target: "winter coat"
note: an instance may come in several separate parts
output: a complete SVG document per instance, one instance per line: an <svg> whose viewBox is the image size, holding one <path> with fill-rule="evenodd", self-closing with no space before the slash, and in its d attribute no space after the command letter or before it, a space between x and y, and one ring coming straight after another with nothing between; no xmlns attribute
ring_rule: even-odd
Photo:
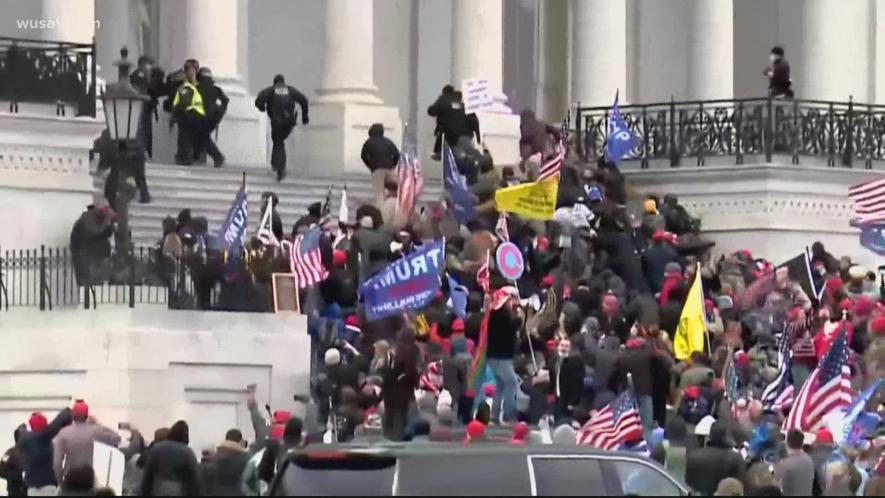
<svg viewBox="0 0 885 498"><path fill-rule="evenodd" d="M289 86L271 86L262 90L256 98L255 105L259 111L266 112L270 119L272 125L286 125L295 126L297 121L297 112L295 108L296 103L300 106L302 114L302 123L307 124L309 120L308 113L309 107L307 98L299 91L293 87Z"/></svg>
<svg viewBox="0 0 885 498"><path fill-rule="evenodd" d="M727 430L724 424L718 422L713 425L707 447L692 450L687 454L686 465L685 482L693 489L703 495L712 496L721 480L730 477L742 480L745 474L745 464L739 453L728 447L725 441Z"/></svg>
<svg viewBox="0 0 885 498"><path fill-rule="evenodd" d="M632 376L634 390L637 396L651 396L654 389L654 383L651 372L656 368L661 368L664 361L661 353L657 353L651 345L642 340L634 340L629 342L627 347L621 351L616 363L615 376L609 383L615 392L620 392L619 385L626 385L627 373Z"/></svg>
<svg viewBox="0 0 885 498"><path fill-rule="evenodd" d="M58 485L52 466L53 462L53 452L52 441L63 428L71 423L71 413L68 408L60 412L45 429L36 432L28 431L21 434L18 444L22 451L26 460L25 473L25 483L28 488L38 488Z"/></svg>
<svg viewBox="0 0 885 498"><path fill-rule="evenodd" d="M153 446L149 454L145 468L140 492L140 496L202 496L201 482L198 464L193 452L186 444L175 441L164 441Z"/></svg>
<svg viewBox="0 0 885 498"><path fill-rule="evenodd" d="M206 467L204 476L209 478L204 480L203 487L207 495L214 496L242 496L240 479L245 469L249 459L249 453L240 444L226 441L219 446L215 455Z"/></svg>
<svg viewBox="0 0 885 498"><path fill-rule="evenodd" d="M576 406L581 400L584 390L584 376L585 372L584 365L580 358L576 356L572 356L560 360L559 358L553 361L550 371L549 393L557 396L558 400L563 407L572 406ZM559 382L559 391L557 394L557 378Z"/></svg>
<svg viewBox="0 0 885 498"><path fill-rule="evenodd" d="M399 160L399 152L396 146L391 140L384 136L384 130L382 125L376 123L369 128L368 135L368 139L364 142L361 153L361 159L369 170L373 172L379 169L391 170L396 167Z"/></svg>
<svg viewBox="0 0 885 498"><path fill-rule="evenodd" d="M211 123L210 127L213 128L223 117L226 113L230 100L221 88L217 86L211 78L199 78L198 88L202 96L207 120Z"/></svg>
<svg viewBox="0 0 885 498"><path fill-rule="evenodd" d="M18 446L14 446L5 453L0 461L0 479L7 481L7 496L27 496L27 488L24 481L23 474L25 470L26 460L22 448Z"/></svg>
<svg viewBox="0 0 885 498"><path fill-rule="evenodd" d="M362 278L367 278L382 270L390 263L392 256L390 244L393 240L390 234L380 230L361 228L354 234L353 240L354 244L352 248L361 254L362 274Z"/></svg>
<svg viewBox="0 0 885 498"><path fill-rule="evenodd" d="M679 257L675 248L668 243L664 242L654 244L643 253L642 258L643 268L652 292L655 293L661 292L666 266L669 263L679 261Z"/></svg>
<svg viewBox="0 0 885 498"><path fill-rule="evenodd" d="M533 111L526 110L521 113L520 128L520 146L530 148L528 155L540 154L545 157L549 148L550 138L551 134L553 141L558 142L561 140L560 130L537 119Z"/></svg>
<svg viewBox="0 0 885 498"><path fill-rule="evenodd" d="M487 358L492 359L512 359L515 353L516 337L522 323L518 316L506 306L498 310L492 312L489 319L488 332Z"/></svg>

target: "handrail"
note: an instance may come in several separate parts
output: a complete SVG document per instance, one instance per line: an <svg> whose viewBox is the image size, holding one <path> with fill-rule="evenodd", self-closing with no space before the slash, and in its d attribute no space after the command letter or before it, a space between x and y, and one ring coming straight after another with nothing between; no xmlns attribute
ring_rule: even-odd
<svg viewBox="0 0 885 498"><path fill-rule="evenodd" d="M882 169L885 165L885 105L857 103L851 97L845 102L804 99L789 100L756 97L752 98L677 101L629 104L620 107L621 115L629 129L640 138L638 146L625 157L625 161L638 160L641 168L648 168L652 160L669 161L671 167L681 166L683 158L693 158L698 166L703 166L711 157L733 157L736 164L743 164L747 155L758 155L770 163L774 155L788 155L792 164L799 165L802 157L823 157L828 166L852 167L855 161L861 161L866 169ZM573 126L576 151L583 160L591 161L603 157L611 111L611 107L587 107L577 104Z"/></svg>

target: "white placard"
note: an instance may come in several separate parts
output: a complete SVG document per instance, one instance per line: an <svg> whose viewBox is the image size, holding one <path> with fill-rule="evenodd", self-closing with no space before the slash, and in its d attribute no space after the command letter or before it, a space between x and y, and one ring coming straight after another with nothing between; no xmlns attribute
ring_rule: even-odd
<svg viewBox="0 0 885 498"><path fill-rule="evenodd" d="M465 108L465 113L469 114L475 112L491 107L494 102L490 90L488 79L481 79L476 78L463 80L461 86Z"/></svg>
<svg viewBox="0 0 885 498"><path fill-rule="evenodd" d="M125 458L123 453L118 449L99 442L95 442L93 452L93 466L95 473L95 482L96 488L107 487L114 489L118 496L122 496L123 477L125 468Z"/></svg>

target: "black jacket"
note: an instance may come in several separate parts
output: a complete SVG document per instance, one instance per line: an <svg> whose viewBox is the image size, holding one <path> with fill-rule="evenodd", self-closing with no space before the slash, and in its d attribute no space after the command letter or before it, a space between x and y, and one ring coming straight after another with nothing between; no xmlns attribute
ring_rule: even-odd
<svg viewBox="0 0 885 498"><path fill-rule="evenodd" d="M514 355L517 333L521 327L522 323L518 316L506 306L500 309L492 312L489 319L488 330L488 338L487 357L490 359L512 359Z"/></svg>
<svg viewBox="0 0 885 498"><path fill-rule="evenodd" d="M703 495L710 496L714 494L719 483L722 479L731 477L742 481L746 471L744 462L740 455L727 446L725 442L724 426L718 427L720 423L714 423L710 435L710 441L706 447L693 450L688 453L686 460L685 482L693 489Z"/></svg>
<svg viewBox="0 0 885 498"><path fill-rule="evenodd" d="M439 131L445 135L446 141L450 147L454 147L461 136L468 136L475 135L478 143L480 140L480 135L478 118L474 113L466 114L463 103L441 96L428 110L429 115L437 118L437 127Z"/></svg>
<svg viewBox="0 0 885 498"><path fill-rule="evenodd" d="M564 358L561 363L558 358L554 360L550 372L550 383L549 390L550 394L556 394L557 377L559 381L559 394L558 398L564 406L576 406L581 400L584 389L584 376L585 372L583 360L576 356Z"/></svg>
<svg viewBox="0 0 885 498"><path fill-rule="evenodd" d="M38 432L25 432L21 434L18 445L21 449L26 460L25 473L25 483L28 488L36 488L58 485L52 468L53 456L52 441L61 430L72 422L70 409L64 409L49 424L46 428Z"/></svg>
<svg viewBox="0 0 885 498"><path fill-rule="evenodd" d="M361 153L361 157L364 163L371 172L380 169L393 169L397 164L399 160L399 152L396 146L391 140L384 136L383 126L378 124L373 124L368 130L369 138L364 142Z"/></svg>
<svg viewBox="0 0 885 498"><path fill-rule="evenodd" d="M287 124L295 127L297 120L297 113L295 109L295 104L299 104L302 115L302 123L306 125L309 121L308 110L309 112L309 104L307 98L298 90L291 86L271 86L262 90L256 98L255 103L256 108L262 112L266 112L272 124L277 125Z"/></svg>
<svg viewBox="0 0 885 498"><path fill-rule="evenodd" d="M185 444L174 441L164 441L153 446L150 451L144 471L144 478L142 482L140 496L202 496L200 475L197 461L191 449Z"/></svg>
<svg viewBox="0 0 885 498"><path fill-rule="evenodd" d="M222 89L216 85L212 79L208 78L200 78L198 85L203 101L206 117L213 126L217 124L223 117L227 111L229 99Z"/></svg>
<svg viewBox="0 0 885 498"><path fill-rule="evenodd" d="M656 293L660 292L666 265L671 262L678 262L679 258L678 254L674 247L667 243L656 243L645 251L642 256L642 260L645 274L652 292Z"/></svg>
<svg viewBox="0 0 885 498"><path fill-rule="evenodd" d="M205 468L203 488L207 495L214 496L242 496L240 485L240 479L250 457L249 453L238 444L225 441L219 446L215 455Z"/></svg>
<svg viewBox="0 0 885 498"><path fill-rule="evenodd" d="M7 495L12 497L17 496L27 496L27 488L25 485L23 475L26 463L24 453L20 447L16 446L11 448L5 453L0 461L0 478L7 481Z"/></svg>

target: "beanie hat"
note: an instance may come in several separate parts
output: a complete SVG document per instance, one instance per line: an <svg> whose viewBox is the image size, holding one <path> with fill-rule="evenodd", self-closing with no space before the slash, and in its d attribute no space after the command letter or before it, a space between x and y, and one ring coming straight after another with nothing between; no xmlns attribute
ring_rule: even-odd
<svg viewBox="0 0 885 498"><path fill-rule="evenodd" d="M464 320L460 318L457 318L452 322L451 329L452 334L463 334L465 330L465 325Z"/></svg>
<svg viewBox="0 0 885 498"><path fill-rule="evenodd" d="M876 335L885 335L885 316L880 316L871 320L869 327L869 332Z"/></svg>
<svg viewBox="0 0 885 498"><path fill-rule="evenodd" d="M698 386L690 386L685 389L684 394L686 398L691 399L695 399L699 398L700 390Z"/></svg>
<svg viewBox="0 0 885 498"><path fill-rule="evenodd" d="M647 199L644 203L644 212L648 214L656 214L657 212L657 207L656 203L654 199Z"/></svg>
<svg viewBox="0 0 885 498"><path fill-rule="evenodd" d="M861 295L855 298L855 312L856 316L861 317L868 317L872 312L875 307L875 301L867 295Z"/></svg>
<svg viewBox="0 0 885 498"><path fill-rule="evenodd" d="M511 437L510 444L524 444L529 433L529 425L525 422L520 422L514 426Z"/></svg>
<svg viewBox="0 0 885 498"><path fill-rule="evenodd" d="M347 253L342 250L333 250L333 259L332 264L333 268L340 268L345 266L347 262Z"/></svg>
<svg viewBox="0 0 885 498"><path fill-rule="evenodd" d="M547 288L552 287L554 282L552 276L548 274L544 276L541 280L541 285L543 288Z"/></svg>
<svg viewBox="0 0 885 498"><path fill-rule="evenodd" d="M337 349L333 348L329 348L325 353L324 359L326 365L336 365L340 363L341 357L340 353Z"/></svg>
<svg viewBox="0 0 885 498"><path fill-rule="evenodd" d="M830 279L826 281L826 290L829 294L833 294L838 291L842 289L844 285L843 281L839 277L835 277Z"/></svg>
<svg viewBox="0 0 885 498"><path fill-rule="evenodd" d="M46 418L42 413L38 412L34 412L30 417L29 421L29 425L32 432L39 432L48 427L48 422Z"/></svg>
<svg viewBox="0 0 885 498"><path fill-rule="evenodd" d="M666 232L663 230L657 230L652 234L652 239L657 242L659 242L665 240L666 236Z"/></svg>
<svg viewBox="0 0 885 498"><path fill-rule="evenodd" d="M77 401L76 399L72 408L72 414L79 415L85 417L89 417L89 407L83 400L79 399Z"/></svg>
<svg viewBox="0 0 885 498"><path fill-rule="evenodd" d="M282 410L273 412L273 424L286 424L292 417L291 411Z"/></svg>
<svg viewBox="0 0 885 498"><path fill-rule="evenodd" d="M865 268L859 265L855 265L850 267L848 272L851 280L861 280L866 277L867 272Z"/></svg>
<svg viewBox="0 0 885 498"><path fill-rule="evenodd" d="M734 304L733 299L727 295L723 295L718 297L716 301L717 303L717 307L722 311L734 308Z"/></svg>
<svg viewBox="0 0 885 498"><path fill-rule="evenodd" d="M473 420L466 426L467 441L477 438L481 437L485 434L486 426L477 420Z"/></svg>
<svg viewBox="0 0 885 498"><path fill-rule="evenodd" d="M834 442L834 438L830 430L824 428L819 430L815 434L815 445L832 445Z"/></svg>
<svg viewBox="0 0 885 498"><path fill-rule="evenodd" d="M358 317L355 315L349 315L345 320L345 328L349 331L357 334L361 333L361 330Z"/></svg>
<svg viewBox="0 0 885 498"><path fill-rule="evenodd" d="M668 274L680 274L682 273L682 269L680 265L675 262L671 262L666 264L665 269L665 273Z"/></svg>

